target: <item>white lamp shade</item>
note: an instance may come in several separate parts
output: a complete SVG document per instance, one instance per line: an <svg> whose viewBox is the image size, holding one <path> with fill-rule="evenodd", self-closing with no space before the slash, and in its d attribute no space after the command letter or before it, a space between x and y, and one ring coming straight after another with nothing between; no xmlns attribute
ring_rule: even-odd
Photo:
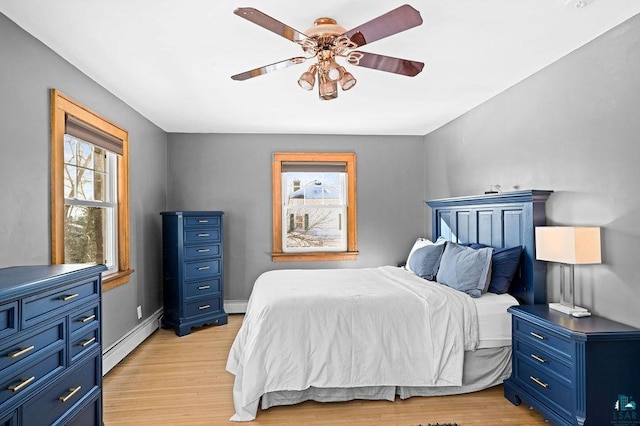
<svg viewBox="0 0 640 426"><path fill-rule="evenodd" d="M601 264L600 227L565 227L547 226L547 227L535 227L536 249L536 259L541 260L569 264Z"/></svg>

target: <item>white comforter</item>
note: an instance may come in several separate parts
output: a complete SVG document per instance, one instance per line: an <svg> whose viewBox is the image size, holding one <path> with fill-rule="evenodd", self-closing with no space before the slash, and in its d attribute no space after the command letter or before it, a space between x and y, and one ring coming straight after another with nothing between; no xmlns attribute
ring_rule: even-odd
<svg viewBox="0 0 640 426"><path fill-rule="evenodd" d="M282 270L266 272L260 276L254 285L242 326L232 346L227 363L227 370L236 376L233 394L236 413L230 420L247 421L255 418L260 397L267 392L283 390L303 390L308 388L382 386L459 386L462 382L464 350L475 350L478 343L477 315L475 305L468 295L439 284L423 280L401 268L385 266L379 268L324 270Z"/></svg>

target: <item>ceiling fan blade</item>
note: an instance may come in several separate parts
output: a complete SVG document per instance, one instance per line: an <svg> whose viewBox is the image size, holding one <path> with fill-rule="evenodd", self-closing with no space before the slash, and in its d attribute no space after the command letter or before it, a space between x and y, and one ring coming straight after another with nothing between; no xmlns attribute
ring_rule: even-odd
<svg viewBox="0 0 640 426"><path fill-rule="evenodd" d="M302 63L309 58L301 57L295 57L286 60L267 65L237 74L230 77L234 80L241 81L245 80L265 74L283 69L288 67Z"/></svg>
<svg viewBox="0 0 640 426"><path fill-rule="evenodd" d="M362 46L414 27L421 25L423 21L421 17L420 12L406 4L348 31L344 34L353 42L359 46Z"/></svg>
<svg viewBox="0 0 640 426"><path fill-rule="evenodd" d="M300 42L309 38L304 34L273 18L254 8L248 7L244 7L242 8L237 8L233 13L285 38L294 42Z"/></svg>
<svg viewBox="0 0 640 426"><path fill-rule="evenodd" d="M348 62L353 65L399 74L412 77L420 73L424 67L424 63L415 61L359 51L353 51L347 58Z"/></svg>

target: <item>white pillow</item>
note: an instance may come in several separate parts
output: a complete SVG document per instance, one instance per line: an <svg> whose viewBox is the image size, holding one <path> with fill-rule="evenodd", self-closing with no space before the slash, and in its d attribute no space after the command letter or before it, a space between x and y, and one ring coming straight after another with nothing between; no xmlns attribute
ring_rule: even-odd
<svg viewBox="0 0 640 426"><path fill-rule="evenodd" d="M405 270L415 273L410 267L409 264L411 257L414 253L417 250L428 245L438 245L447 243L445 237L440 237L434 242L433 242L426 238L418 238L415 242L407 258L405 265Z"/></svg>

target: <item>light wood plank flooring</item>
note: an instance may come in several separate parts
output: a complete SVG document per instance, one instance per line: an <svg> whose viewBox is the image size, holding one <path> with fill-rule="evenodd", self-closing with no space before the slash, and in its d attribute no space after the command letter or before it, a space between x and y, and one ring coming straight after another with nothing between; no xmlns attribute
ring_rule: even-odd
<svg viewBox="0 0 640 426"><path fill-rule="evenodd" d="M234 413L232 397L233 376L225 370L226 359L231 345L242 321L243 315L229 315L229 325L197 328L189 335L179 338L170 330L158 330L124 360L104 377L104 422L106 426L127 425L209 425L240 424L227 421ZM504 398L502 385L483 391L464 395L440 397L417 397L393 402L381 401L358 401L325 404L309 402L287 407L276 407L263 411L259 410L256 420L248 424L257 425L384 425L425 426L437 423L456 422L460 425L545 425L542 416L524 406L514 406Z"/></svg>

